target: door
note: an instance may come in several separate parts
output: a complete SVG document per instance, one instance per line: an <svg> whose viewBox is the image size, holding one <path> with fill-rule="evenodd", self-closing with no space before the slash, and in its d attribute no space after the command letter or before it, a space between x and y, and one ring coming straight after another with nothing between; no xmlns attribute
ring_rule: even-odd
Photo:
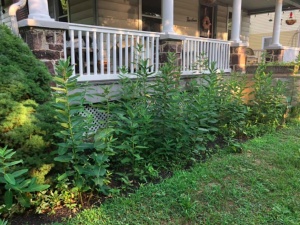
<svg viewBox="0 0 300 225"><path fill-rule="evenodd" d="M210 38L214 38L216 37L216 33L215 29L216 25L215 19L217 7L216 4L205 4L204 1L200 1L199 15L199 19L200 23L199 22L200 37Z"/></svg>

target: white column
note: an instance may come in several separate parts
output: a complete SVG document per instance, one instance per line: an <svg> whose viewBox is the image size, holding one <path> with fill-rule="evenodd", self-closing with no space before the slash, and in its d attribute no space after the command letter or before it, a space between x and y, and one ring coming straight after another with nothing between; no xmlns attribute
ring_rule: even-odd
<svg viewBox="0 0 300 225"><path fill-rule="evenodd" d="M28 0L29 13L28 17L29 19L44 20L54 20L50 18L48 6L48 1L46 0Z"/></svg>
<svg viewBox="0 0 300 225"><path fill-rule="evenodd" d="M233 43L237 43L237 44L241 42L240 37L241 19L241 14L242 8L241 10L242 4L242 0L234 0L233 3L232 20L231 40Z"/></svg>
<svg viewBox="0 0 300 225"><path fill-rule="evenodd" d="M282 46L279 41L280 41L280 34L281 24L282 12L282 8L283 0L278 0L276 1L275 14L273 29L272 42L272 44L268 47L280 47Z"/></svg>
<svg viewBox="0 0 300 225"><path fill-rule="evenodd" d="M173 26L174 24L174 0L162 0L162 32L171 34L175 34Z"/></svg>

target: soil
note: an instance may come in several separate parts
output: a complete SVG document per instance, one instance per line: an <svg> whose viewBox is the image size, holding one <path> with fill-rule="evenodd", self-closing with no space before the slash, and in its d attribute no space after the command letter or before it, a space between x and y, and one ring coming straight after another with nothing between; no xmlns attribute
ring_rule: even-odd
<svg viewBox="0 0 300 225"><path fill-rule="evenodd" d="M66 208L64 208L56 210L55 214L53 214L51 215L46 213L42 214L35 214L34 211L29 211L25 214L16 215L11 219L9 220L11 224L12 225L37 225L46 224L54 222L62 222L63 218L69 218L74 216L75 214L70 210Z"/></svg>

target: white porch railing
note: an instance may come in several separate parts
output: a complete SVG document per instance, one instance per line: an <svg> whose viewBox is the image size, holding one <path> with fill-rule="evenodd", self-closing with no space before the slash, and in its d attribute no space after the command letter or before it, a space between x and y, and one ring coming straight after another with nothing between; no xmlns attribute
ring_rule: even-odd
<svg viewBox="0 0 300 225"><path fill-rule="evenodd" d="M220 71L229 72L231 71L230 66L230 42L226 41L212 39L192 37L188 37L183 41L182 62L182 72L184 75L205 72L206 69L201 62L205 57L209 63L216 62L216 68Z"/></svg>
<svg viewBox="0 0 300 225"><path fill-rule="evenodd" d="M254 49L253 51L256 58L257 56L258 62L259 63L260 63L265 60L264 57L265 59L266 50L260 49Z"/></svg>
<svg viewBox="0 0 300 225"><path fill-rule="evenodd" d="M125 67L128 69L129 74L134 74L137 68L136 62L140 56L143 59L149 59L149 65L151 65L151 72L157 72L159 68L159 34L157 33L104 27L76 24L69 23L69 30L65 32L64 39L64 58L66 59L70 56L72 65L74 65L74 75L79 75L78 81L101 81L118 79L120 72L120 68ZM139 54L137 53L136 48L139 43L143 46L143 51Z"/></svg>

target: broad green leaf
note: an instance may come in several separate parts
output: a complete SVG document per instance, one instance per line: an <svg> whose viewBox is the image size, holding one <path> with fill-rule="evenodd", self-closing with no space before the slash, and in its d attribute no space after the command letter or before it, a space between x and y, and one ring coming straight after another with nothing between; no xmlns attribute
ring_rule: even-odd
<svg viewBox="0 0 300 225"><path fill-rule="evenodd" d="M13 194L11 190L7 190L4 195L4 201L7 208L11 208L13 204Z"/></svg>
<svg viewBox="0 0 300 225"><path fill-rule="evenodd" d="M21 189L25 189L23 188L29 187L27 186L31 183L31 179L25 179L27 180L20 181L18 188Z"/></svg>
<svg viewBox="0 0 300 225"><path fill-rule="evenodd" d="M66 147L62 147L60 146L57 152L58 152L59 155L63 155L67 152L69 145L66 144Z"/></svg>
<svg viewBox="0 0 300 225"><path fill-rule="evenodd" d="M5 163L5 166L9 167L15 165L22 163L23 163L23 160L17 160L19 161L14 161L9 163Z"/></svg>
<svg viewBox="0 0 300 225"><path fill-rule="evenodd" d="M28 173L28 169L21 169L23 170L16 171L11 174L16 178L26 173L27 171Z"/></svg>
<svg viewBox="0 0 300 225"><path fill-rule="evenodd" d="M69 128L69 124L67 123L60 123L61 126L68 129Z"/></svg>
<svg viewBox="0 0 300 225"><path fill-rule="evenodd" d="M5 173L4 178L9 184L13 185L17 184L16 183L14 176L11 174L6 174Z"/></svg>
<svg viewBox="0 0 300 225"><path fill-rule="evenodd" d="M67 90L63 88L55 87L51 87L51 89L52 89L59 92L67 93Z"/></svg>
<svg viewBox="0 0 300 225"><path fill-rule="evenodd" d="M22 191L26 192L39 192L47 189L51 186L49 185L40 185L35 183L33 184L27 188Z"/></svg>
<svg viewBox="0 0 300 225"><path fill-rule="evenodd" d="M67 178L68 177L67 173L65 173L61 175L56 179L59 181L61 181Z"/></svg>
<svg viewBox="0 0 300 225"><path fill-rule="evenodd" d="M4 153L4 158L7 159L11 159L11 158L16 152L11 149L10 150L6 150L5 155Z"/></svg>
<svg viewBox="0 0 300 225"><path fill-rule="evenodd" d="M93 179L95 185L99 186L103 186L103 179L99 177Z"/></svg>
<svg viewBox="0 0 300 225"><path fill-rule="evenodd" d="M65 162L63 163L70 162L72 159L72 157L68 155L64 155L56 157L55 156L54 160L60 162Z"/></svg>
<svg viewBox="0 0 300 225"><path fill-rule="evenodd" d="M65 82L64 79L61 78L57 76L55 76L54 75L53 80L59 83L64 83Z"/></svg>

